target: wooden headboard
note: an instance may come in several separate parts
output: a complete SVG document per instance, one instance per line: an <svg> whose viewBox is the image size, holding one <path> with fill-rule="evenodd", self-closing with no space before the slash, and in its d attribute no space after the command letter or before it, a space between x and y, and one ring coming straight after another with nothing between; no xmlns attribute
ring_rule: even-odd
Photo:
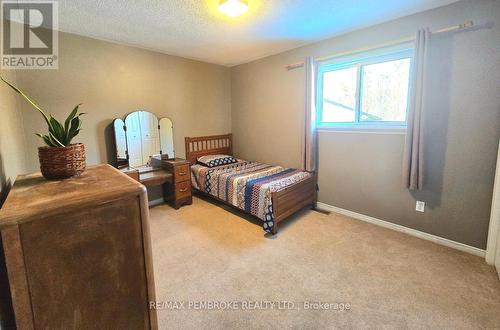
<svg viewBox="0 0 500 330"><path fill-rule="evenodd" d="M186 159L192 164L196 164L197 158L207 155L215 155L219 154L230 155L232 156L232 134L227 134L225 135L206 136L198 137L185 137L185 147Z"/></svg>

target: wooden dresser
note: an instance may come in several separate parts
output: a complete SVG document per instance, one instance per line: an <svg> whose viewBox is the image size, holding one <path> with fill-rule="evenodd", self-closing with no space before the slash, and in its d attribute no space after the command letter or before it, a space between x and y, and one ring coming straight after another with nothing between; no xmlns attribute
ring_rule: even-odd
<svg viewBox="0 0 500 330"><path fill-rule="evenodd" d="M38 174L18 177L0 213L0 229L11 294L17 329L157 329L157 316L155 310L149 310L149 302L155 300L155 295L149 229L147 194L144 186L108 165L99 165L88 169L82 176L60 181L47 181Z"/></svg>

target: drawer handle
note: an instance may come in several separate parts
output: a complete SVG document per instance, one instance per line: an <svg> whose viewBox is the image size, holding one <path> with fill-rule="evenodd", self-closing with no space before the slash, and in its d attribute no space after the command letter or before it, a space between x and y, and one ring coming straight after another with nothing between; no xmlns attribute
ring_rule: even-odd
<svg viewBox="0 0 500 330"><path fill-rule="evenodd" d="M182 172L178 173L179 176L183 176L187 174L186 172Z"/></svg>
<svg viewBox="0 0 500 330"><path fill-rule="evenodd" d="M189 189L187 188L183 188L178 191L180 192L185 192Z"/></svg>

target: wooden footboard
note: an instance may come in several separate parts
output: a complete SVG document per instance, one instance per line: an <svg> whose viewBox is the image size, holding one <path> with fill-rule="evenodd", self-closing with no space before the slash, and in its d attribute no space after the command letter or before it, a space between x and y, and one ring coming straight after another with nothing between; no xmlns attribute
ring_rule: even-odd
<svg viewBox="0 0 500 330"><path fill-rule="evenodd" d="M273 234L276 234L278 229L278 223L285 219L304 207L308 205L314 206L317 200L316 177L313 176L303 181L299 182L280 191L272 193L273 210L275 218L275 225L273 228Z"/></svg>

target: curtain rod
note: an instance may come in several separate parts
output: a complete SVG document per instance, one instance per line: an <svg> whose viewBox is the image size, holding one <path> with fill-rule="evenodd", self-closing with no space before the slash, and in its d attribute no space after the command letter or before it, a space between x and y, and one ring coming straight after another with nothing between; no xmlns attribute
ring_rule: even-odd
<svg viewBox="0 0 500 330"><path fill-rule="evenodd" d="M388 42L357 49L338 53L322 57L316 58L315 61L322 61L353 54L371 50L401 44L415 40L415 36L398 39ZM461 30L470 28L474 26L474 21L467 21L467 22L457 25L444 28L431 32L432 34L436 34L455 31ZM286 65L285 67L287 70L291 70L305 66L304 65L304 61Z"/></svg>

